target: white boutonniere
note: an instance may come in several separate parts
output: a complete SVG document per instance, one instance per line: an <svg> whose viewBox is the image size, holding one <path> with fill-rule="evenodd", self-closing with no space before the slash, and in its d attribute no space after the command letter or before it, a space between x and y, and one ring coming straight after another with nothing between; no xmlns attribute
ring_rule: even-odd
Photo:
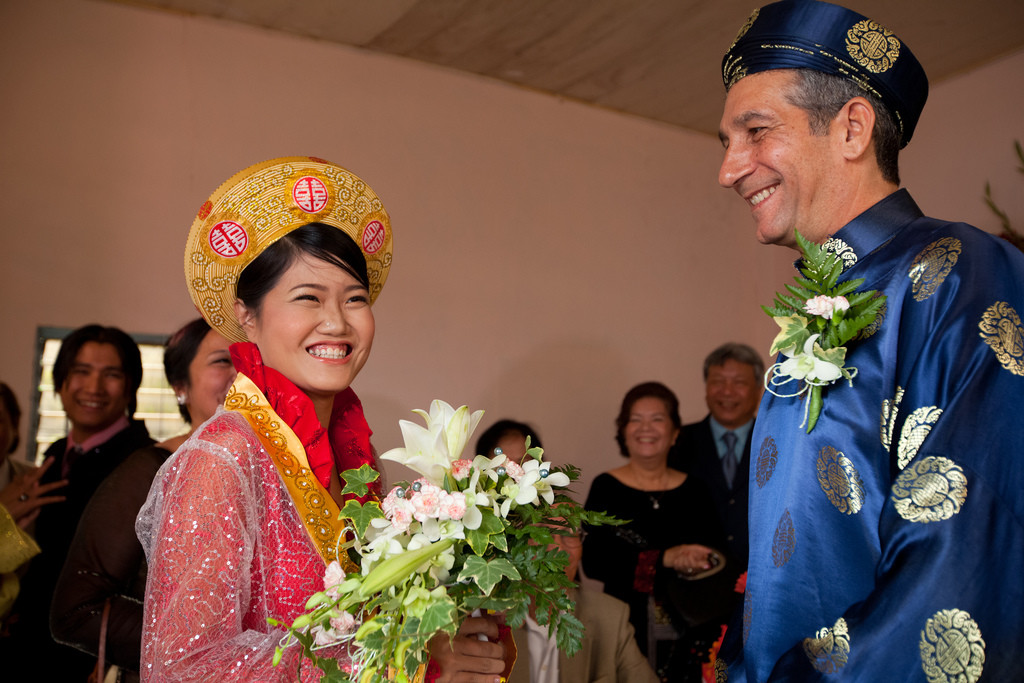
<svg viewBox="0 0 1024 683"><path fill-rule="evenodd" d="M803 257L795 285L786 285L789 294L777 293L772 307L762 306L781 328L772 345L769 353L785 356L768 369L765 380L766 390L781 398L808 395L802 427L810 434L817 421L823 404L823 389L843 377L852 385L858 369L845 366L847 350L845 344L875 320L886 299L875 290L857 292L864 280L858 279L837 283L844 269L841 259L796 232L795 236ZM775 388L797 381L798 390L790 393L781 393Z"/></svg>

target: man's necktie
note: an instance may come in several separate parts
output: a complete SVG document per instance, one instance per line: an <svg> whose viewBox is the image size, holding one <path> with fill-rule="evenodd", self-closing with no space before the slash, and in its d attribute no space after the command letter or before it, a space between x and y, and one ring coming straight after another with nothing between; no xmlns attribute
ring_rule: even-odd
<svg viewBox="0 0 1024 683"><path fill-rule="evenodd" d="M738 465L738 458L736 452L737 435L732 431L728 431L722 436L726 449L726 451L722 460L723 471L728 486L731 490Z"/></svg>

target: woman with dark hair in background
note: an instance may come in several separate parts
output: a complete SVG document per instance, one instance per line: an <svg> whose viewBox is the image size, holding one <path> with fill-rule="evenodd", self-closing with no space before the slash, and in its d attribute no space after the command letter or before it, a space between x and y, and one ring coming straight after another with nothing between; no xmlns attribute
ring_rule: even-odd
<svg viewBox="0 0 1024 683"><path fill-rule="evenodd" d="M491 426L478 438L475 454L491 458L500 453L495 449L499 449L501 453L520 465L526 454L525 442L528 436L530 440L530 447L543 448L536 431L528 424L509 419L501 419Z"/></svg>
<svg viewBox="0 0 1024 683"><path fill-rule="evenodd" d="M389 218L375 192L345 168L311 157L288 157L257 164L238 173L221 186L200 209L186 244L186 281L194 301L208 321L232 341L231 356L239 373L222 408L171 457L158 474L136 526L150 563L146 590L142 661L143 679L158 681L319 681L321 672L300 658L300 647L286 647L279 667L272 660L286 630L267 621L290 623L304 611L308 597L323 589L324 568L335 559L349 572L357 568L339 547L346 529L338 514L345 501L339 474L362 465L377 466L362 405L350 386L369 357L376 329L372 308L391 266L392 238ZM456 638L436 637L431 641L432 671L435 680L496 683L505 668L502 645L476 636L498 638L500 628L492 618L468 618ZM348 658L336 648L342 666Z"/></svg>
<svg viewBox="0 0 1024 683"><path fill-rule="evenodd" d="M142 631L146 565L144 552L135 533L135 520L157 472L167 458L190 435L191 431L136 451L102 483L84 511L62 572L55 588L50 617L50 628L57 641L94 655L98 649L105 601L110 601L106 640L106 660L121 670L121 682L138 680ZM164 356L165 376L175 392L182 416L194 429L208 420L223 401L236 373L230 358L227 340L200 318L190 322L171 336L166 345Z"/></svg>
<svg viewBox="0 0 1024 683"><path fill-rule="evenodd" d="M681 423L676 395L661 383L649 382L633 387L624 397L616 423L616 438L621 454L629 460L626 464L598 476L592 483L585 507L592 510L602 510L621 519L630 520L625 525L589 527L583 545L583 567L588 577L604 582L604 591L627 603L639 646L644 653L648 653L648 604L670 572L696 578L714 571L724 560L717 548L723 548L725 541L710 494L703 483L667 466L668 453L679 434ZM659 657L658 668L662 670L665 659Z"/></svg>

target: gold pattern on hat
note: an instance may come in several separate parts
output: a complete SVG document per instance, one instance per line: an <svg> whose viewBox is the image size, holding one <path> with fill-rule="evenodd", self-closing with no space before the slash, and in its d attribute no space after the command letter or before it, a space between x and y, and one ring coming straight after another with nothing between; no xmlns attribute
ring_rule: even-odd
<svg viewBox="0 0 1024 683"><path fill-rule="evenodd" d="M776 445L772 437L768 435L762 442L756 465L755 478L759 488L763 488L771 478L777 465L778 453Z"/></svg>
<svg viewBox="0 0 1024 683"><path fill-rule="evenodd" d="M967 495L967 480L963 470L949 458L930 456L910 463L897 478L892 487L891 499L898 514L907 521L918 523L927 523L946 520L959 513Z"/></svg>
<svg viewBox="0 0 1024 683"><path fill-rule="evenodd" d="M780 567L787 563L792 556L795 550L795 531L790 513L787 508L781 517L774 533L772 549L772 555L773 561L776 567Z"/></svg>
<svg viewBox="0 0 1024 683"><path fill-rule="evenodd" d="M887 452L891 447L893 434L898 414L899 405L902 400L904 393L904 389L897 386L894 398L883 400L881 414L881 443Z"/></svg>
<svg viewBox="0 0 1024 683"><path fill-rule="evenodd" d="M943 609L928 619L922 632L919 646L923 669L929 683L975 683L981 676L985 659L985 642L978 624L973 620L968 612L957 609Z"/></svg>
<svg viewBox="0 0 1024 683"><path fill-rule="evenodd" d="M842 513L848 515L857 514L863 507L865 494L862 480L853 463L845 454L830 446L826 446L820 451L816 466L819 485L834 507Z"/></svg>
<svg viewBox="0 0 1024 683"><path fill-rule="evenodd" d="M866 19L857 23L847 32L846 43L847 50L851 57L864 68L873 73L882 73L892 68L898 59L901 46L899 39L890 31L874 21Z"/></svg>
<svg viewBox="0 0 1024 683"><path fill-rule="evenodd" d="M727 52L730 52L735 46L746 34L754 24L759 15L760 10L759 8L753 10L744 24L740 29Z"/></svg>
<svg viewBox="0 0 1024 683"><path fill-rule="evenodd" d="M379 198L359 177L343 168L314 157L284 157L256 164L237 173L219 187L201 207L192 225L187 241L184 260L186 280L193 301L210 324L230 341L246 341L246 336L236 320L233 308L238 277L242 270L269 246L295 229L309 223L318 222L337 228L347 234L361 250L366 260L370 303L374 302L386 281L392 258L392 236L389 218Z"/></svg>
<svg viewBox="0 0 1024 683"><path fill-rule="evenodd" d="M839 618L832 628L824 627L816 633L814 638L806 638L803 642L803 649L812 666L816 671L827 674L835 673L844 667L848 661L850 649L850 638L847 624L843 618Z"/></svg>
<svg viewBox="0 0 1024 683"><path fill-rule="evenodd" d="M985 343L991 347L1001 365L1013 374L1024 377L1024 327L1016 310L1008 302L998 301L985 311L979 324L980 334Z"/></svg>
<svg viewBox="0 0 1024 683"><path fill-rule="evenodd" d="M742 56L739 55L731 57L727 57L723 67L723 76L725 83L725 88L727 92L740 80L748 75L748 68L743 64Z"/></svg>
<svg viewBox="0 0 1024 683"><path fill-rule="evenodd" d="M962 245L959 239L951 237L945 237L934 242L923 249L915 258L909 270L908 275L913 282L912 289L914 299L920 302L931 296L944 281L955 265L962 251Z"/></svg>
<svg viewBox="0 0 1024 683"><path fill-rule="evenodd" d="M935 406L926 406L914 410L907 418L902 428L898 448L897 466L901 471L915 458L926 438L943 413L942 409Z"/></svg>
<svg viewBox="0 0 1024 683"><path fill-rule="evenodd" d="M858 257L854 250L844 240L834 237L829 237L822 246L825 250L836 255L842 260L844 271L857 263Z"/></svg>

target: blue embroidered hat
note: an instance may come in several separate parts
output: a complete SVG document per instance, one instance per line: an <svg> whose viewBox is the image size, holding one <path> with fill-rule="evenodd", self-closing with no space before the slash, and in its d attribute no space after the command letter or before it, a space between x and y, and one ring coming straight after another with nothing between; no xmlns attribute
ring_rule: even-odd
<svg viewBox="0 0 1024 683"><path fill-rule="evenodd" d="M723 79L727 89L745 76L773 69L805 68L849 78L881 101L893 115L900 130L900 148L904 147L910 140L927 98L928 82L922 66L902 41L886 28L858 13L840 6L814 0L783 0L755 10L744 24L722 62Z"/></svg>

